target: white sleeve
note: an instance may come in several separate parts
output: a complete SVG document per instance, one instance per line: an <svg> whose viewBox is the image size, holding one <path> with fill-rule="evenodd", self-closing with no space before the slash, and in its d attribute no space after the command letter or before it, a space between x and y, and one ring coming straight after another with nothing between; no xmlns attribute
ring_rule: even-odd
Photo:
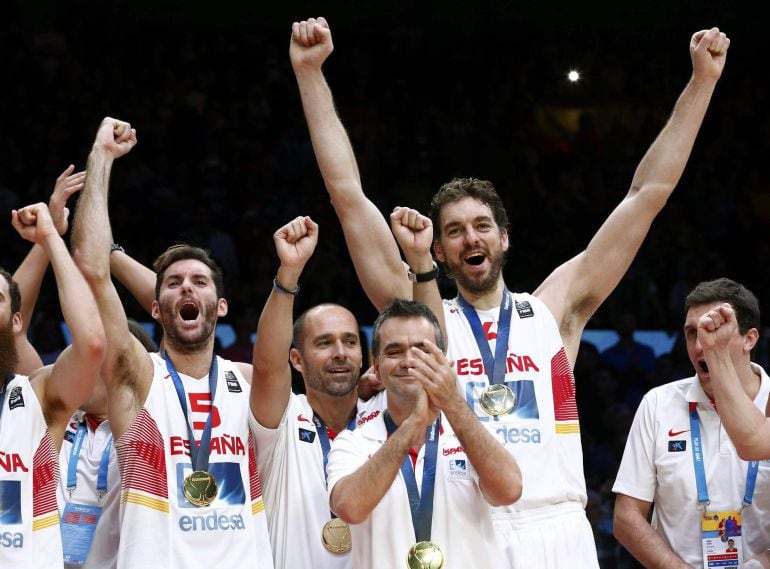
<svg viewBox="0 0 770 569"><path fill-rule="evenodd" d="M617 476L613 488L613 492L624 494L637 499L653 503L657 485L657 468L655 463L656 417L657 399L654 393L648 393L643 399L638 408L629 434Z"/></svg>
<svg viewBox="0 0 770 569"><path fill-rule="evenodd" d="M267 476L270 469L274 463L283 463L287 452L287 434L289 430L289 418L295 395L291 394L282 418L277 428L273 429L265 427L258 422L249 409L249 426L254 438L257 455L257 466L261 476Z"/></svg>
<svg viewBox="0 0 770 569"><path fill-rule="evenodd" d="M343 478L351 474L368 461L370 455L363 440L357 436L355 431L344 430L337 436L333 442L328 456L327 471L327 494L330 502L331 493L335 485Z"/></svg>

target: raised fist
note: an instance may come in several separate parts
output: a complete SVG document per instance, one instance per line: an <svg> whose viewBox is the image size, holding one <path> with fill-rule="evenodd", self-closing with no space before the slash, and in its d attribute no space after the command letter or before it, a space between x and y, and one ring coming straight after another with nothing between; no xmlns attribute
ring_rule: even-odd
<svg viewBox="0 0 770 569"><path fill-rule="evenodd" d="M97 132L94 146L102 149L111 154L113 158L118 158L128 153L136 145L137 141L136 130L128 123L114 118L106 117L103 120Z"/></svg>
<svg viewBox="0 0 770 569"><path fill-rule="evenodd" d="M291 63L295 71L303 69L320 69L323 63L333 50L331 32L325 18L321 17L293 23L289 50Z"/></svg>

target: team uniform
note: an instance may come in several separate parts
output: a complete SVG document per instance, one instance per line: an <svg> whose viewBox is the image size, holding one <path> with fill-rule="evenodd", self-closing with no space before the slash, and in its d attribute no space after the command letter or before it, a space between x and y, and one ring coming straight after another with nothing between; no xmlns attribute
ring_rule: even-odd
<svg viewBox="0 0 770 569"><path fill-rule="evenodd" d="M490 515L491 511L479 488L477 475L446 418L442 416L438 445L432 522L430 539L442 549L446 560L446 569L482 568L499 568L503 566ZM399 472L385 495L363 523L351 526L353 566L357 569L397 568L406 566L407 554L415 542L415 533L411 515L409 497L403 474ZM328 472L329 497L337 481L359 469L386 443L388 436L383 413L352 431L345 431L336 438L329 455ZM422 446L418 454L414 467L417 487L421 488L427 444Z"/></svg>
<svg viewBox="0 0 770 569"><path fill-rule="evenodd" d="M532 567L558 569L565 567L598 569L598 560L592 530L585 514L587 495L583 470L583 460L573 374L556 321L546 305L536 297L525 293L510 294L513 301L504 382L516 394L516 406L510 414L494 417L487 415L480 405L481 394L489 384L482 357L470 325L457 298L443 301L448 340L448 358L454 361L460 392L479 419L516 459L522 472L523 492L521 499L511 506L495 508L493 514L495 527L509 567L528 569ZM495 352L500 307L489 310L476 310L491 350Z"/></svg>
<svg viewBox="0 0 770 569"><path fill-rule="evenodd" d="M62 539L65 557L65 568L112 569L116 567L120 532L119 511L120 479L117 456L112 445L112 435L108 421L96 423L86 417L84 411L77 411L73 416L66 430L59 454L60 476L57 495L62 531ZM75 486L70 488L68 477L73 448L78 438L79 429L83 429L84 437L75 469ZM106 490L98 490L100 468L106 455ZM93 535L93 542L88 540Z"/></svg>
<svg viewBox="0 0 770 569"><path fill-rule="evenodd" d="M19 569L61 569L63 563L56 495L59 474L57 452L49 431L41 406L27 377L15 374L0 395L0 567ZM6 378L1 378L0 385L1 390Z"/></svg>
<svg viewBox="0 0 770 569"><path fill-rule="evenodd" d="M184 415L171 377L165 362L159 354L151 354L155 373L144 406L128 429L115 443L121 473L121 538L118 559L118 568L133 569L137 567L164 569L177 568L242 567L245 562L257 569L272 568L272 559L253 440L249 430L249 386L233 362L217 358L218 386L212 403L207 379L195 379L179 373L187 397L188 419ZM218 494L211 506L199 507L188 502L183 494L183 482L192 471L188 424L198 442L210 411L212 420L209 472L217 479Z"/></svg>
<svg viewBox="0 0 770 569"><path fill-rule="evenodd" d="M276 569L291 569L303 567L322 569L353 569L351 553L338 554L330 552L323 546L321 536L323 525L331 519L328 500L321 442L313 419L314 413L305 395L291 394L284 414L277 429L270 429L260 425L252 415L250 420L258 451L258 467L263 485L268 524ZM384 406L384 391L367 402L359 400L356 415L356 427L375 420Z"/></svg>
<svg viewBox="0 0 770 569"><path fill-rule="evenodd" d="M694 402L699 421L702 453L709 498L708 512L718 512L740 508L746 489L748 463L740 459L722 424L713 404L702 388L699 379L695 376L657 387L646 394L637 411L627 442L613 491L655 504L652 525L678 555L690 566L699 568L704 566L701 544L701 518L693 459L689 405ZM770 461L759 461L753 504L744 508L741 513L743 520L741 533L744 559L770 548ZM758 366L752 364L754 370L761 373L761 385L753 403L763 414L770 390L770 377Z"/></svg>

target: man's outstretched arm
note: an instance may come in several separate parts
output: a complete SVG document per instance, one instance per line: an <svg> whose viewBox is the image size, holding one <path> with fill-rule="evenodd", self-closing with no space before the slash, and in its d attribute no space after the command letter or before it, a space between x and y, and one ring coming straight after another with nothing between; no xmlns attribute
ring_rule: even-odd
<svg viewBox="0 0 770 569"><path fill-rule="evenodd" d="M335 110L332 95L321 69L322 65L333 50L331 33L325 18L311 19L293 24L290 45L290 58L298 84L303 107L318 165L335 211L341 222L346 241L359 279L369 299L379 311L395 298L411 298L411 288L398 248L382 213L364 194L356 159L348 136Z"/></svg>
<svg viewBox="0 0 770 569"><path fill-rule="evenodd" d="M647 234L654 219L664 206L682 175L715 88L724 67L730 40L716 28L696 32L690 40L690 51L693 67L692 77L681 94L667 123L642 159L636 170L627 195L602 225L585 250L556 269L534 292L546 303L558 322L570 361L574 363L582 331L588 320L614 289L627 271Z"/></svg>

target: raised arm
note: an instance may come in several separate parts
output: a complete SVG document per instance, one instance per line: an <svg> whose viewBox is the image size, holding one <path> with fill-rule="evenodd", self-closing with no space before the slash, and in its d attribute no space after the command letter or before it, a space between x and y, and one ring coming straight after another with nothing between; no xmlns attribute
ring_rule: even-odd
<svg viewBox="0 0 770 569"><path fill-rule="evenodd" d="M446 332L442 302L436 279L438 275L437 266L431 254L431 248L433 241L433 228L431 219L414 209L403 207L396 207L390 216L391 229L399 246L404 254L410 272L413 276L413 299L426 305L435 313L440 325L445 338Z"/></svg>
<svg viewBox="0 0 770 569"><path fill-rule="evenodd" d="M152 376L152 364L145 349L130 333L124 309L110 277L110 259L111 232L108 211L108 184L113 161L129 152L136 143L136 133L128 123L107 117L103 120L97 132L96 138L88 159L86 182L76 210L73 238L74 255L94 294L100 315L104 323L107 342L107 351L102 375L108 390L110 424L114 434L117 438L126 431L143 404L148 392Z"/></svg>
<svg viewBox="0 0 770 569"><path fill-rule="evenodd" d="M151 314L153 300L155 300L155 290L156 276L153 271L126 253L124 249L118 246L110 247L110 272L131 294L146 311Z"/></svg>
<svg viewBox="0 0 770 569"><path fill-rule="evenodd" d="M747 394L739 378L739 367L734 362L730 347L740 346L742 353L741 357L747 358L756 341L756 332L745 337L740 334L734 310L729 304L724 304L711 310L699 319L697 333L707 365L720 418L740 457L745 460L759 460L770 458L770 420L754 404Z"/></svg>
<svg viewBox="0 0 770 569"><path fill-rule="evenodd" d="M274 286L260 316L253 352L253 368L250 404L255 419L264 427L277 429L286 408L291 391L291 373L289 363L289 352L292 343L294 294L290 292L298 286L299 278L306 263L312 255L318 240L318 225L308 217L300 216L282 227L272 236L281 263L276 276Z"/></svg>
<svg viewBox="0 0 770 569"><path fill-rule="evenodd" d="M696 32L689 44L694 73L680 96L668 121L637 167L628 194L609 216L588 245L587 249L559 267L545 280L535 292L548 306L559 324L570 361L574 363L583 328L591 316L615 288L628 269L647 234L653 220L665 204L680 179L709 104L714 89L723 69L730 40L716 28Z"/></svg>
<svg viewBox="0 0 770 569"><path fill-rule="evenodd" d="M41 203L13 212L13 225L20 235L41 247L51 262L55 276L62 313L71 333L72 343L59 357L53 367L42 368L39 372L32 375L31 380L41 405L53 438L57 445L61 442L67 422L76 408L88 398L98 377L105 351L105 339L101 321L96 315L96 304L85 280L73 261L61 237L55 228L46 205Z"/></svg>
<svg viewBox="0 0 770 569"><path fill-rule="evenodd" d="M341 223L347 244L359 279L370 300L379 311L394 298L411 298L411 286L407 278L396 243L381 212L364 194L354 153L347 134L335 110L332 95L321 70L322 65L333 49L331 32L324 18L311 19L293 24L290 45L290 58L298 84L303 107L317 161L333 206Z"/></svg>
<svg viewBox="0 0 770 569"><path fill-rule="evenodd" d="M686 569L691 567L682 560L671 548L668 543L648 522L648 513L653 503L617 493L614 510L613 532L617 540L638 560L647 568L656 569Z"/></svg>
<svg viewBox="0 0 770 569"><path fill-rule="evenodd" d="M19 363L16 371L27 376L33 371L39 369L43 364L39 355L28 339L28 330L31 323L42 283L49 263L48 256L40 245L34 244L25 258L14 274L14 280L18 283L21 294L22 333L16 335L16 344L19 355ZM74 166L70 165L60 174L55 183L54 190L49 201L49 210L50 216L59 235L63 236L68 228L69 209L65 206L69 198L83 187L85 172L74 173Z"/></svg>
<svg viewBox="0 0 770 569"><path fill-rule="evenodd" d="M486 500L493 506L511 505L521 497L522 489L522 477L517 462L503 446L482 424L473 413L457 389L457 380L450 364L443 352L432 342L425 340L423 348L411 347L414 365L409 371L424 387L431 405L443 412L461 443L465 452L479 477L479 486Z"/></svg>

